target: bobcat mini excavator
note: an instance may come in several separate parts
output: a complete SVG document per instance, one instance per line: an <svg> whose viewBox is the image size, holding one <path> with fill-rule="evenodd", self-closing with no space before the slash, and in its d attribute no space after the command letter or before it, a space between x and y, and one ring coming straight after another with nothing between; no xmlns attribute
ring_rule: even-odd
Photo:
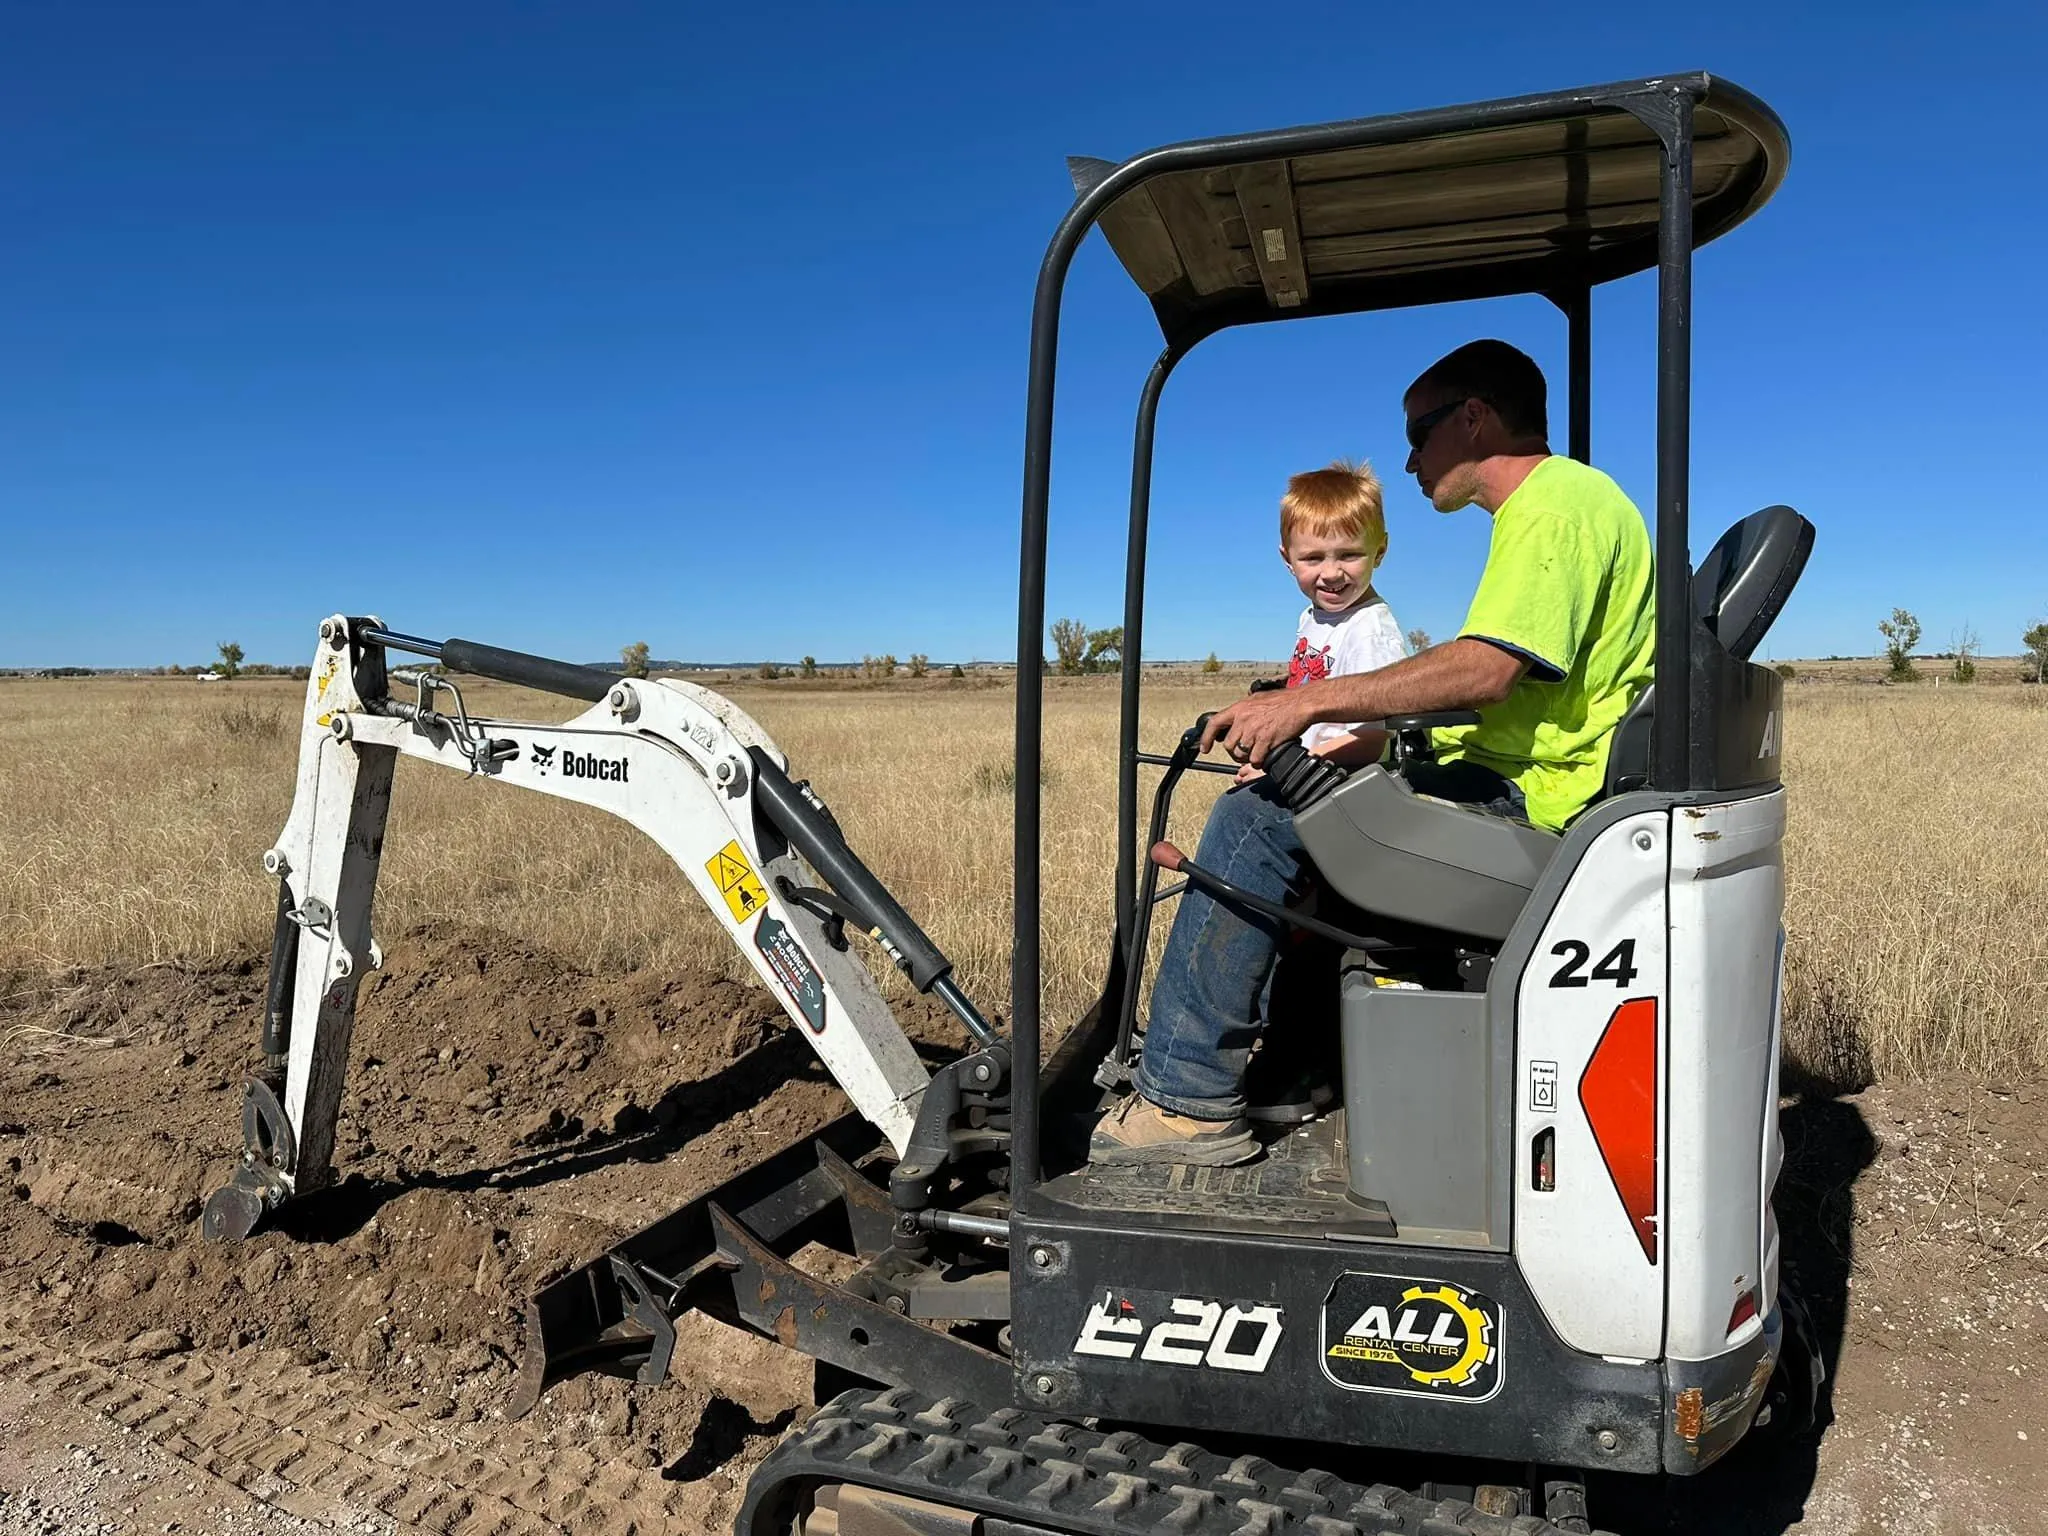
<svg viewBox="0 0 2048 1536"><path fill-rule="evenodd" d="M1692 253L1762 207L1786 171L1787 134L1766 105L1723 80L1696 74L1173 145L1122 162L1070 161L1077 194L1042 263L1031 333L1017 667L1014 950L1007 1032L992 1027L936 946L849 848L830 812L761 727L727 699L685 682L639 680L463 640L429 641L343 614L322 622L306 699L296 801L265 867L280 883L261 1072L245 1088L243 1161L205 1209L207 1235L232 1241L327 1182L358 983L379 961L370 918L395 761L401 753L610 812L648 833L675 861L847 1094L851 1113L600 1254L531 1298L519 1412L562 1376L598 1368L658 1384L671 1369L677 1315L694 1307L803 1351L847 1385L757 1468L738 1522L744 1536L1100 1536L1587 1531L1586 1471L1687 1476L1710 1466L1764 1421L1795 1429L1814 1409L1819 1364L1780 1276L1774 1215L1782 947L1781 680L1750 658L1803 568L1813 529L1783 506L1738 521L1693 570L1687 548ZM1606 281L1657 272L1656 682L1614 733L1604 795L1559 836L1412 793L1401 768L1459 715L1398 720L1391 763L1349 773L1281 752L1269 765L1321 878L1314 913L1283 911L1343 946L1332 984L1345 1105L1303 1125L1269 1127L1262 1158L1243 1168L1089 1168L1086 1130L1138 1050L1138 1000L1162 861L1229 903L1243 894L1168 851L1140 859L1139 773L1162 768L1147 843L1162 837L1174 783L1199 764L1196 729L1165 755L1137 743L1153 421L1167 376L1199 341L1229 326L1527 293L1555 300L1569 336L1569 453L1589 456L1591 291ZM1041 656L1055 358L1068 265L1096 227L1151 302L1166 342L1140 393L1130 504L1113 939L1100 1001L1048 1051L1040 1007ZM862 935L960 1019L966 1050L928 1072L850 944ZM394 655L585 700L562 725L475 718L454 679ZM1493 1468L1463 1484L1355 1482L1312 1466L1360 1464L1359 1450ZM818 1241L849 1255L836 1282L791 1262Z"/></svg>

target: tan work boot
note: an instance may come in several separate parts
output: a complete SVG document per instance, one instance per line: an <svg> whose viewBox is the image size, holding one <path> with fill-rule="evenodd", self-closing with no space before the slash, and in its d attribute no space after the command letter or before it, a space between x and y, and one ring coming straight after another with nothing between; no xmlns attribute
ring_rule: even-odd
<svg viewBox="0 0 2048 1536"><path fill-rule="evenodd" d="M1245 1120L1215 1121L1174 1114L1133 1093L1101 1118L1091 1136L1089 1162L1095 1166L1158 1164L1228 1166L1246 1162L1258 1156L1259 1145Z"/></svg>

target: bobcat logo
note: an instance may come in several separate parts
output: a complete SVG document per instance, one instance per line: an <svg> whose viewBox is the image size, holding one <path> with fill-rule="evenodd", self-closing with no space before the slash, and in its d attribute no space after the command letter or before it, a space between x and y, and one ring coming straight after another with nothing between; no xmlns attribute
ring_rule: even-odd
<svg viewBox="0 0 2048 1536"><path fill-rule="evenodd" d="M555 747L536 747L530 749L530 755L541 775L547 774L553 763L556 751Z"/></svg>

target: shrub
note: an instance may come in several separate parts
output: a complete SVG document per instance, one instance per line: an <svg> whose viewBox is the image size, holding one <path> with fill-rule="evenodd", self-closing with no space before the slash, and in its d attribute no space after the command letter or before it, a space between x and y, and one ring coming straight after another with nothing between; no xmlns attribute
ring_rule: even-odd
<svg viewBox="0 0 2048 1536"><path fill-rule="evenodd" d="M1902 608L1895 608L1889 620L1880 621L1877 626L1886 643L1885 649L1891 681L1913 682L1919 676L1912 664L1912 655L1921 637L1921 624L1915 616Z"/></svg>
<svg viewBox="0 0 2048 1536"><path fill-rule="evenodd" d="M1775 664L1774 670L1779 677L1788 681L1797 677L1796 669L1791 662L1780 662Z"/></svg>
<svg viewBox="0 0 2048 1536"><path fill-rule="evenodd" d="M1079 675L1083 671L1089 631L1081 620L1070 618L1064 618L1053 622L1050 632L1056 655L1057 669L1061 675Z"/></svg>
<svg viewBox="0 0 2048 1536"><path fill-rule="evenodd" d="M2048 621L2031 626L2023 635L2022 642L2027 654L2023 660L2023 678L2037 684L2048 680Z"/></svg>
<svg viewBox="0 0 2048 1536"><path fill-rule="evenodd" d="M1123 651L1123 626L1118 626L1089 632L1081 669L1088 673L1120 671Z"/></svg>
<svg viewBox="0 0 2048 1536"><path fill-rule="evenodd" d="M279 708L258 709L247 703L239 703L222 711L217 718L217 725L221 733L231 740L256 742L276 740L283 734L285 713Z"/></svg>
<svg viewBox="0 0 2048 1536"><path fill-rule="evenodd" d="M970 773L969 786L974 793L986 796L1005 796L1013 794L1016 786L1015 766L1012 760L1006 758L981 763ZM1059 781L1059 773L1050 765L1041 765L1040 786L1042 791L1052 790Z"/></svg>
<svg viewBox="0 0 2048 1536"><path fill-rule="evenodd" d="M1215 652L1212 651L1203 663L1201 669L1203 673L1212 675L1222 672L1222 664Z"/></svg>
<svg viewBox="0 0 2048 1536"><path fill-rule="evenodd" d="M911 678L923 678L928 674L929 666L928 656L922 653L913 653L909 660L908 672Z"/></svg>
<svg viewBox="0 0 2048 1536"><path fill-rule="evenodd" d="M1960 685L1974 682L1977 670L1975 657L1981 648L1981 640L1974 628L1966 623L1954 644L1951 672L1952 680Z"/></svg>

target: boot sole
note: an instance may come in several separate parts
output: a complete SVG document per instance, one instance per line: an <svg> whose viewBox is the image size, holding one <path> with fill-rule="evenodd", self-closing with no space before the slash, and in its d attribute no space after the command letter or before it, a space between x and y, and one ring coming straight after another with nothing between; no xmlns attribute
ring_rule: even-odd
<svg viewBox="0 0 2048 1536"><path fill-rule="evenodd" d="M1261 1149L1257 1139L1247 1132L1240 1136L1223 1139L1213 1143L1172 1142L1141 1146L1091 1144L1088 1162L1091 1167L1174 1165L1211 1167L1236 1165L1256 1159Z"/></svg>

